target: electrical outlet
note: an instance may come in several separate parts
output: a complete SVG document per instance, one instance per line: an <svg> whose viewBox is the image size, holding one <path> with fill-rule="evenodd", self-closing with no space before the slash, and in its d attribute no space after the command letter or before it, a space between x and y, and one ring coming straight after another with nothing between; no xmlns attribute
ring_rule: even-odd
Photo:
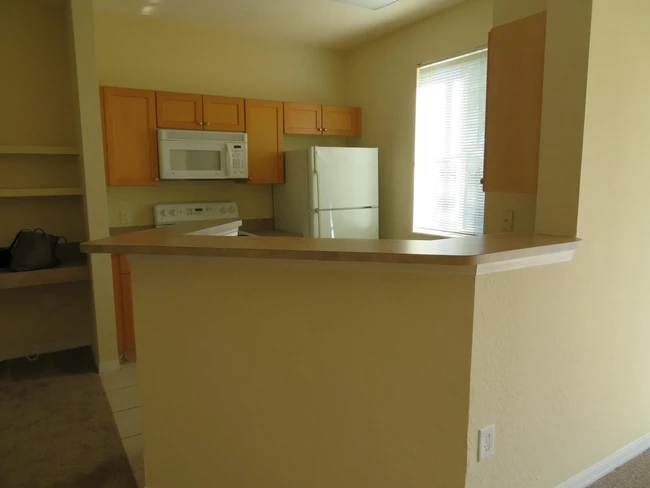
<svg viewBox="0 0 650 488"><path fill-rule="evenodd" d="M126 210L122 209L124 210L120 210L120 220L121 224L127 225L132 223L132 215L130 210Z"/></svg>
<svg viewBox="0 0 650 488"><path fill-rule="evenodd" d="M479 438L478 457L478 461L481 461L485 459L494 455L495 449L495 425L493 424L485 427L479 430Z"/></svg>
<svg viewBox="0 0 650 488"><path fill-rule="evenodd" d="M505 232L512 232L513 230L513 222L514 212L511 210L504 210L503 212L502 223L502 228L501 230Z"/></svg>

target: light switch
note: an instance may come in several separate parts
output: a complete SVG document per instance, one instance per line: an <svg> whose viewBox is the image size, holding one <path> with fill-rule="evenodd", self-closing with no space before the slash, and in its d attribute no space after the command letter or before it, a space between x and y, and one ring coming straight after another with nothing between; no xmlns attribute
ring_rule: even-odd
<svg viewBox="0 0 650 488"><path fill-rule="evenodd" d="M505 232L512 232L513 230L513 222L514 212L511 210L505 210L503 211L502 220L502 225L501 230Z"/></svg>

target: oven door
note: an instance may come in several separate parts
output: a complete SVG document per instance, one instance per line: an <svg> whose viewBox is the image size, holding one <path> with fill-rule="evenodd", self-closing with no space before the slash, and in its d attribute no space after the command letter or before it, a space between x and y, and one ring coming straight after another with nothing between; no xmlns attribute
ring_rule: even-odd
<svg viewBox="0 0 650 488"><path fill-rule="evenodd" d="M160 141L159 156L160 179L228 179L227 148L226 143L211 141L189 141L168 140Z"/></svg>

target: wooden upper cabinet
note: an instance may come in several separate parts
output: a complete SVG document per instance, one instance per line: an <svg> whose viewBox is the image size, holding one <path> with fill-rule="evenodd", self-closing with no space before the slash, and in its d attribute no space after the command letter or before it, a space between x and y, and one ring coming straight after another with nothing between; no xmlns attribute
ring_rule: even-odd
<svg viewBox="0 0 650 488"><path fill-rule="evenodd" d="M491 192L537 193L537 186L541 124L545 48L546 12L494 28L489 34L484 174L484 191Z"/></svg>
<svg viewBox="0 0 650 488"><path fill-rule="evenodd" d="M156 92L157 120L157 126L161 128L199 130L203 129L203 101L201 95L164 92Z"/></svg>
<svg viewBox="0 0 650 488"><path fill-rule="evenodd" d="M108 185L138 186L158 184L158 157L156 123L155 93L151 91L106 87L102 87L103 122L105 141L105 159Z"/></svg>
<svg viewBox="0 0 650 488"><path fill-rule="evenodd" d="M243 98L236 98L212 96L204 96L202 97L204 130L241 132L245 131L245 103Z"/></svg>
<svg viewBox="0 0 650 488"><path fill-rule="evenodd" d="M248 161L249 183L262 184L272 184L283 183L284 179L283 150L283 102L252 100L247 99L245 103L248 140Z"/></svg>
<svg viewBox="0 0 650 488"><path fill-rule="evenodd" d="M322 105L317 105L288 103L284 103L284 133L289 134L320 135L322 127Z"/></svg>
<svg viewBox="0 0 650 488"><path fill-rule="evenodd" d="M341 136L361 136L361 109L354 107L326 106L322 106L322 127L324 135Z"/></svg>
<svg viewBox="0 0 650 488"><path fill-rule="evenodd" d="M343 136L361 136L361 108L352 107L312 105L308 104L284 103L284 134L297 134Z"/></svg>

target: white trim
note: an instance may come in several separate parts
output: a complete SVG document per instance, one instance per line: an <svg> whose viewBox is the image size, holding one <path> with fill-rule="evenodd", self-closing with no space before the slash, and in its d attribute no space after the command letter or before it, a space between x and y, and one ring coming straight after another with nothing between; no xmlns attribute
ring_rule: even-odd
<svg viewBox="0 0 650 488"><path fill-rule="evenodd" d="M650 448L650 432L617 451L613 454L556 487L557 488L585 488L597 481Z"/></svg>
<svg viewBox="0 0 650 488"><path fill-rule="evenodd" d="M575 250L561 251L550 254L540 255L509 260L492 263L479 264L477 267L476 275L481 275L512 270L527 268L551 264L571 261L575 253Z"/></svg>
<svg viewBox="0 0 650 488"><path fill-rule="evenodd" d="M0 362L5 360L21 358L28 356L32 356L36 354L40 355L90 346L92 342L88 339L81 339L83 340L62 341L45 344L37 344L28 348L0 357Z"/></svg>
<svg viewBox="0 0 650 488"><path fill-rule="evenodd" d="M121 364L118 358L114 360L100 362L98 367L99 373L104 373L118 370L121 368Z"/></svg>

